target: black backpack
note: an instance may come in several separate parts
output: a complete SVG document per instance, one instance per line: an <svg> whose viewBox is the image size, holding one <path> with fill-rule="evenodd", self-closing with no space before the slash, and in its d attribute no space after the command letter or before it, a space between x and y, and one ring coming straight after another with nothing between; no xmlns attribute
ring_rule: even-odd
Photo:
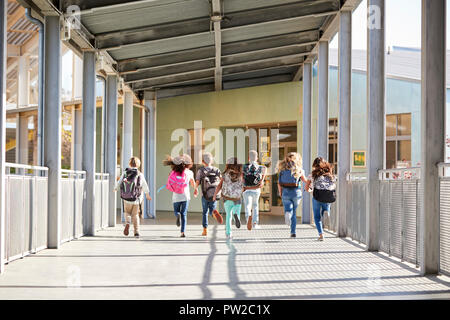
<svg viewBox="0 0 450 320"><path fill-rule="evenodd" d="M336 189L333 190L321 189L314 188L313 193L313 195L314 199L320 202L325 203L334 203L336 200ZM332 183L335 184L335 182Z"/></svg>
<svg viewBox="0 0 450 320"><path fill-rule="evenodd" d="M212 168L213 169L202 168L203 172L204 172L204 176L201 182L202 190L203 197L208 201L213 201L214 194L216 189L220 182L220 172L218 169ZM220 191L219 193L216 197L216 201L220 199Z"/></svg>
<svg viewBox="0 0 450 320"><path fill-rule="evenodd" d="M132 202L138 200L140 197L142 192L142 188L140 176L138 170L131 168L126 168L122 182L120 186L120 193L121 199Z"/></svg>
<svg viewBox="0 0 450 320"><path fill-rule="evenodd" d="M260 185L261 181L262 181L263 175L262 171L263 167L258 165L250 164L248 164L244 166L243 170L244 176L245 186L249 186L251 187Z"/></svg>

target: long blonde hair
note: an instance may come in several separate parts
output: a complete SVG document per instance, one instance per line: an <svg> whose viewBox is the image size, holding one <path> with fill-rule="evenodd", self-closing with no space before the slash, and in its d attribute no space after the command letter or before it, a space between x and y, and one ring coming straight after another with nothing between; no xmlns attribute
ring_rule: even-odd
<svg viewBox="0 0 450 320"><path fill-rule="evenodd" d="M280 172L284 170L290 170L295 178L300 178L302 173L302 158L300 154L295 152L291 152L287 154L283 160L279 162L278 167L278 172Z"/></svg>

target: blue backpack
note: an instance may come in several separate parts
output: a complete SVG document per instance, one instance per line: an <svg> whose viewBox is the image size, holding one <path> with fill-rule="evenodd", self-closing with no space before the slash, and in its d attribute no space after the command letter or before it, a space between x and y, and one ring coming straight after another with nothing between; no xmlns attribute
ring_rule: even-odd
<svg viewBox="0 0 450 320"><path fill-rule="evenodd" d="M280 186L288 188L297 188L299 187L300 179L293 176L291 170L282 170L279 175L279 182Z"/></svg>

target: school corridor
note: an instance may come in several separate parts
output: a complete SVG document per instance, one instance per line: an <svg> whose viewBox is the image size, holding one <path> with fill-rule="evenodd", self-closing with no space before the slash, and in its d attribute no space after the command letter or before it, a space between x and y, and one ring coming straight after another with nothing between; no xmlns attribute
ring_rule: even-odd
<svg viewBox="0 0 450 320"><path fill-rule="evenodd" d="M0 299L320 299L407 299L450 298L450 85L450 53L447 49L448 0L416 0L417 14L410 31L421 44L419 48L389 47L387 41L393 33L392 14L409 8L389 9L385 0L0 0ZM201 199L192 197L188 212L187 238L181 238L173 216L172 194L166 190L156 191L166 183L170 171L162 162L166 155L188 154L193 160L193 171L200 169L203 152L213 153L217 167L222 171L229 156L245 164L253 149L267 168L259 200L261 229L234 228L232 241L225 238L224 225L210 225L208 237L201 237ZM312 214L312 196L304 190L298 212L297 238L290 238L284 219L283 203L277 189L277 163L292 152L301 154L306 177L310 174L313 160L320 155L334 166L337 179L337 201L332 205L324 243L318 242ZM122 236L122 203L114 185L133 156L138 157L153 201L144 200L141 238ZM351 47L359 41L364 50Z"/></svg>
<svg viewBox="0 0 450 320"><path fill-rule="evenodd" d="M299 226L296 240L289 238L289 228L275 219L262 220L261 229L249 231L245 229L233 229L234 236L233 240L226 240L224 226L213 225L207 238L201 236L200 217L193 215L187 229L187 238L181 239L172 216L168 215L156 224L150 223L143 226L140 239L123 237L121 225L101 231L94 237L85 237L62 246L59 250L47 249L10 265L0 280L0 299L116 299L120 300L153 299L450 299L450 278L445 276L432 276L422 277L415 265L403 262L386 254L367 252L362 245L349 239L338 238L330 233L326 233L324 242L317 242L317 232L312 226L304 225Z"/></svg>

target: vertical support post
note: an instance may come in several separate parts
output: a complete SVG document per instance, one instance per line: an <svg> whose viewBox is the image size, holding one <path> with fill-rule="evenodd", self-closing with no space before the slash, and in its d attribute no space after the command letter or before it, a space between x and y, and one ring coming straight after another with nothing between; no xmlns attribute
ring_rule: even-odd
<svg viewBox="0 0 450 320"><path fill-rule="evenodd" d="M108 226L113 228L116 224L116 192L114 192L116 181L116 177L117 173L116 169L117 163L117 151L118 105L118 100L117 96L118 88L117 82L118 80L116 75L108 75L106 79L106 104L105 102L106 111L106 171L109 175L109 203Z"/></svg>
<svg viewBox="0 0 450 320"><path fill-rule="evenodd" d="M379 235L380 199L380 183L378 171L384 169L385 157L385 0L369 0L367 4L368 16L374 19L368 22L367 37L367 114L368 135L367 137L368 155L367 159L368 177L368 186L366 200L366 211L367 215L366 224L367 246L367 251L377 251L379 248Z"/></svg>
<svg viewBox="0 0 450 320"><path fill-rule="evenodd" d="M346 237L346 213L349 207L347 202L348 184L346 177L350 171L351 155L351 77L352 21L352 11L341 11L340 16L339 39L339 65L338 69L339 77L339 119L338 125L339 129L338 140L338 226L338 237Z"/></svg>
<svg viewBox="0 0 450 320"><path fill-rule="evenodd" d="M96 83L95 52L86 50L83 54L83 107L82 111L83 117L83 138L82 169L86 171L85 194L85 199L83 211L85 234L92 236L95 235L95 216L94 212L95 206L95 190L94 185L95 181L96 149L96 91L95 93Z"/></svg>
<svg viewBox="0 0 450 320"><path fill-rule="evenodd" d="M0 22L0 273L4 273L6 243L5 245L6 238L5 236L6 230L5 224L6 222L5 215L6 217L5 204L5 183L6 143L6 79L7 57L7 19L3 18ZM0 16L7 17L7 12L8 0L0 0Z"/></svg>
<svg viewBox="0 0 450 320"><path fill-rule="evenodd" d="M44 124L45 129L43 138L44 142L44 165L49 168L48 175L48 248L58 248L60 244L61 216L61 191L60 187L61 165L61 53L60 30L60 18L57 16L45 16L45 53L44 72L45 76L44 97L45 101Z"/></svg>
<svg viewBox="0 0 450 320"><path fill-rule="evenodd" d="M318 141L318 156L328 160L328 130L329 120L328 109L329 103L328 99L329 67L329 45L328 41L319 41L318 54Z"/></svg>
<svg viewBox="0 0 450 320"><path fill-rule="evenodd" d="M30 80L29 65L29 55L21 55L18 60L18 78L17 82L18 86L17 99L17 104L18 108L23 107L27 107L29 104L29 84Z"/></svg>
<svg viewBox="0 0 450 320"><path fill-rule="evenodd" d="M18 157L16 162L22 164L28 164L28 116L20 115L19 113L18 117L17 128L17 144L16 142L17 153Z"/></svg>
<svg viewBox="0 0 450 320"><path fill-rule="evenodd" d="M74 116L73 120L74 124L74 169L77 170L82 170L82 165L83 143L83 113L82 108L78 107L76 107L74 111Z"/></svg>
<svg viewBox="0 0 450 320"><path fill-rule="evenodd" d="M144 98L145 102L144 103L147 109L146 116L146 144L148 149L147 153L146 162L146 179L148 183L150 194L152 201L146 201L147 208L146 213L147 217L156 218L156 207L155 203L156 199L156 114L157 100L156 93L152 92L145 92Z"/></svg>
<svg viewBox="0 0 450 320"><path fill-rule="evenodd" d="M420 263L420 270L422 275L437 274L439 270L439 238L440 204L438 163L445 161L445 128L446 82L446 0L422 0L422 82L421 127L422 159L421 178L423 189L420 225L422 229L420 242L422 255Z"/></svg>
<svg viewBox="0 0 450 320"><path fill-rule="evenodd" d="M128 161L133 155L133 97L133 93L130 91L124 91L123 114L123 139L122 158L121 162L123 171L128 165Z"/></svg>
<svg viewBox="0 0 450 320"><path fill-rule="evenodd" d="M308 176L311 171L311 139L312 117L312 62L306 62L303 66L303 145L302 149L303 159L303 168L305 171L305 175ZM302 212L302 224L311 224L311 212L310 195L308 191L303 191Z"/></svg>

